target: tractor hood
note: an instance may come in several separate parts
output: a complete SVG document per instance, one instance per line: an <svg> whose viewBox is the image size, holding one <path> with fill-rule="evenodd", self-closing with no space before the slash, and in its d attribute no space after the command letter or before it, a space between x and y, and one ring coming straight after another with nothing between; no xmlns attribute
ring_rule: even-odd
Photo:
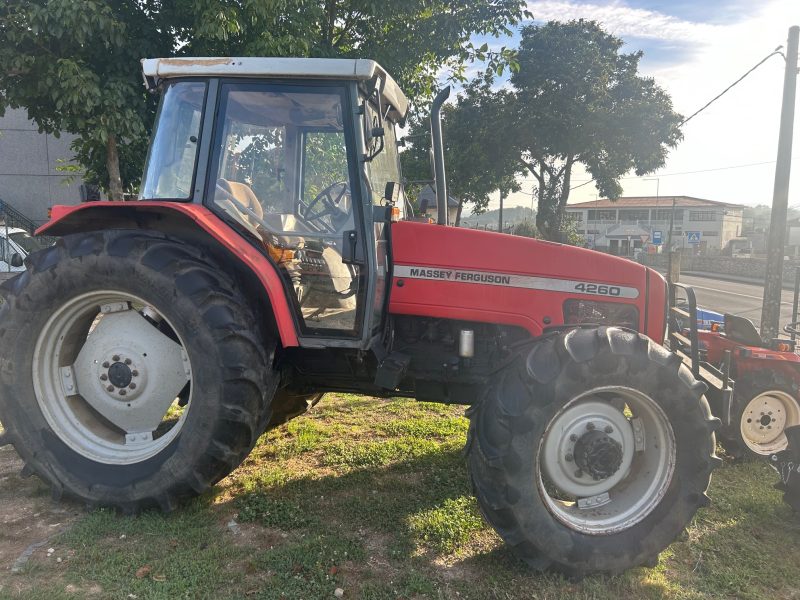
<svg viewBox="0 0 800 600"><path fill-rule="evenodd" d="M546 328L566 324L595 322L624 325L637 329L661 343L665 325L666 282L660 274L632 261L591 250L523 237L490 232L412 222L397 222L392 227L393 276L390 299L390 313L507 324L524 327L534 335L540 335Z"/></svg>

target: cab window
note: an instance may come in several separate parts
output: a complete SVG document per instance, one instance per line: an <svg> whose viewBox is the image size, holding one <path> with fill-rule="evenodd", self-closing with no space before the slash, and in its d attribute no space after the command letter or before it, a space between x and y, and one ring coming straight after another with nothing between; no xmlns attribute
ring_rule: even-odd
<svg viewBox="0 0 800 600"><path fill-rule="evenodd" d="M350 177L350 164L343 120L344 90L332 86L306 87L268 83L234 83L222 85L214 155L209 184L212 205L226 218L251 235L273 260L293 293L293 300L305 333L357 335L359 303L363 290L362 275L357 266L344 263L342 256L344 232L355 228Z"/></svg>

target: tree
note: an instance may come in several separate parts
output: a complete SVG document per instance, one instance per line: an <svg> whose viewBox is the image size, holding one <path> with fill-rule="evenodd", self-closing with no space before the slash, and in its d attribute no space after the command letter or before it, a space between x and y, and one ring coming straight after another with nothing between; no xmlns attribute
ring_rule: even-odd
<svg viewBox="0 0 800 600"><path fill-rule="evenodd" d="M57 135L60 130L78 135L73 148L90 181L101 182L113 198L120 198L124 189L136 189L155 108L155 98L146 94L141 84L139 58L172 55L366 57L377 59L396 77L413 101L431 97L440 73L444 68L452 79L463 79L465 64L472 59L487 59L493 67L513 60L513 54L505 48L490 53L487 47L476 48L469 41L473 34L500 35L526 15L524 0L401 0L389 3L360 0L177 0L173 2L109 0L6 0L0 7L0 114L8 107L25 107L40 129Z"/></svg>
<svg viewBox="0 0 800 600"><path fill-rule="evenodd" d="M430 98L444 69L452 79L464 80L465 65L473 59L488 60L492 69L513 60L513 53L505 48L490 52L487 45L476 48L469 40L475 34L496 36L511 33L509 27L528 14L524 0L397 0L390 2L355 0L283 0L272 2L217 0L178 0L174 5L174 22L180 38L187 40L186 51L188 55L297 56L364 58L375 59L388 70L412 100Z"/></svg>
<svg viewBox="0 0 800 600"><path fill-rule="evenodd" d="M651 79L638 75L638 64L643 52L620 54L623 41L605 32L596 22L579 20L565 23L550 22L542 26L532 25L524 27L518 55L519 69L512 76L515 127L505 130L514 132L519 161L536 180L535 193L538 199L537 228L545 239L560 239L564 212L570 190L572 168L580 162L591 175L600 194L613 200L621 194L620 177L632 169L639 176L663 167L669 148L675 147L682 137L679 127L682 117L673 111L670 96Z"/></svg>
<svg viewBox="0 0 800 600"><path fill-rule="evenodd" d="M47 2L7 0L0 9L0 36L4 41L0 48L0 116L7 107L24 107L40 130L58 136L62 130L78 135L72 146L80 163L86 170L86 179L108 188L110 198L122 199L123 189L135 186L139 176L156 103L144 92L138 66L139 57L172 53L174 41L168 33L159 28L147 2L51 0Z"/></svg>
<svg viewBox="0 0 800 600"><path fill-rule="evenodd" d="M456 225L460 223L460 217L465 204L472 204L474 212L481 212L487 207L491 194L499 190L503 195L520 189L515 177L522 171L515 147L507 143L511 132L506 129L514 124L508 112L512 105L509 91L491 89L491 77L484 75L469 83L453 104L443 106L443 132L448 190L448 194L459 201ZM431 178L429 120L416 120L411 129L412 148L402 154L404 178L412 180L423 180Z"/></svg>

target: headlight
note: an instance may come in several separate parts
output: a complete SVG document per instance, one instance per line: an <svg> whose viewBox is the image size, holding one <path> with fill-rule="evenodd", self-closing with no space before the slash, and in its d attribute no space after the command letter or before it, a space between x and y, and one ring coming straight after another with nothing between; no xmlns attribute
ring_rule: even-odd
<svg viewBox="0 0 800 600"><path fill-rule="evenodd" d="M638 330L639 322L639 316L638 309L633 305L621 303L600 302L596 301L579 299L571 299L564 302L564 324L595 324L620 326Z"/></svg>

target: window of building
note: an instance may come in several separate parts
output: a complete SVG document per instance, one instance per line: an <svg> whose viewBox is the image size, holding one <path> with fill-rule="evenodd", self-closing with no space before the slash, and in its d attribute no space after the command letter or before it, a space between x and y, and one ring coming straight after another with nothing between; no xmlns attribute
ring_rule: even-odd
<svg viewBox="0 0 800 600"><path fill-rule="evenodd" d="M589 209L588 212L588 220L593 221L593 220L606 221L616 221L616 215L617 211L615 209L609 210L601 210Z"/></svg>
<svg viewBox="0 0 800 600"><path fill-rule="evenodd" d="M619 220L624 221L645 221L649 220L649 209L619 209Z"/></svg>
<svg viewBox="0 0 800 600"><path fill-rule="evenodd" d="M717 237L719 236L719 232L715 231L702 231L702 236L705 237Z"/></svg>
<svg viewBox="0 0 800 600"><path fill-rule="evenodd" d="M689 211L689 221L717 221L717 213L713 211Z"/></svg>
<svg viewBox="0 0 800 600"><path fill-rule="evenodd" d="M670 208L663 209L659 208L652 211L652 219L660 221L668 221L672 218L672 214L673 210ZM675 209L674 213L675 213L674 217L675 221L682 221L684 217L684 213L683 209Z"/></svg>
<svg viewBox="0 0 800 600"><path fill-rule="evenodd" d="M566 214L567 218L568 218L575 222L582 222L583 220L583 213L581 212L577 212L567 211Z"/></svg>

